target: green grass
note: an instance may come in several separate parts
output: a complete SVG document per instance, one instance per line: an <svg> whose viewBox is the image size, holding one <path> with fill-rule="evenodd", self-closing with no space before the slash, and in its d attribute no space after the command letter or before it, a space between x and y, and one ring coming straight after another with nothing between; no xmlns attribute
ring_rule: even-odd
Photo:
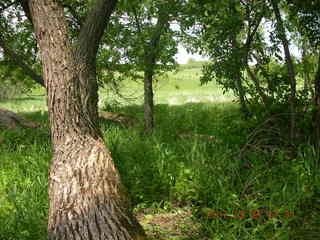
<svg viewBox="0 0 320 240"><path fill-rule="evenodd" d="M160 82L156 89L157 104L155 108L156 128L152 134L145 135L142 128L143 110L142 106L124 102L119 106L112 106L116 111L135 116L139 123L136 127L127 129L114 123L106 122L102 123L102 128L107 145L110 149L123 181L129 192L138 213L147 209L153 213L145 215L145 227L148 233L158 233L153 239L175 239L179 240L196 239L225 240L294 239L317 239L302 237L316 235L320 225L319 154L309 144L301 144L296 154L291 158L287 147L279 145L267 145L266 142L272 142L266 134L256 142L248 142L248 137L258 122L252 120L248 121L241 118L238 105L227 101L206 101L199 103L187 101L181 96L182 91L189 97L202 97L208 94L219 97L222 91L215 85L200 87L197 81L193 82L191 77L196 77L196 71L193 69L170 75L168 79ZM51 157L50 139L43 97L39 99L37 108L31 108L34 98L1 103L0 107L7 108L21 112L29 119L41 122L43 127L36 129L2 130L0 134L4 141L0 146L0 240L25 240L46 239L46 231L48 202L47 195L47 176L49 161ZM169 234L163 229L159 219L174 215L182 206L191 209L189 225L181 225L181 233L190 228L195 233L191 236ZM135 88L140 89L140 85L129 84L123 91L127 93ZM167 99L174 96L180 99L177 104L172 104ZM226 99L233 99L230 94ZM101 107L106 104L102 100ZM158 216L159 212L166 215ZM180 84L178 90L175 84Z"/></svg>
<svg viewBox="0 0 320 240"><path fill-rule="evenodd" d="M177 105L200 102L204 103L229 102L233 101L234 97L232 93L228 92L224 94L222 89L213 82L205 85L201 85L199 80L202 71L198 68L191 68L187 68L176 72L171 72L156 78L154 86L154 98L155 104L162 104ZM122 98L107 89L102 88L99 92L99 106L102 107L106 104L114 103L124 105L139 104L143 104L143 82L141 80L136 82L132 81L125 81L121 83L120 92L126 98ZM47 111L46 103L45 90L39 87L34 89L31 93L21 96L17 96L12 99L0 101L0 108L8 109L17 112L32 112L39 111L43 112Z"/></svg>
<svg viewBox="0 0 320 240"><path fill-rule="evenodd" d="M42 112L47 111L45 92L46 91L42 88L38 87L38 88L33 89L31 93L25 94L21 96L13 96L11 99L5 100L0 101L0 108L4 108L15 112L33 112L40 111Z"/></svg>
<svg viewBox="0 0 320 240"><path fill-rule="evenodd" d="M178 105L195 102L202 102L206 103L213 102L229 102L235 99L230 91L224 94L222 89L217 86L215 82L200 86L200 77L201 73L200 69L186 69L177 72L172 72L156 78L154 86L154 98L155 104L161 104ZM127 101L107 92L106 90L101 90L100 95L100 103L111 101L115 101L125 104L123 105L134 104L143 104L143 82L141 80L136 82L123 82L120 93L128 98Z"/></svg>
<svg viewBox="0 0 320 240"><path fill-rule="evenodd" d="M47 180L48 164L51 154L48 129L20 129L18 130L2 131L0 134L5 139L3 144L0 144L0 221L1 225L0 232L0 239L43 239L46 233L47 211L48 207L47 192ZM39 114L35 117L38 119L42 117Z"/></svg>

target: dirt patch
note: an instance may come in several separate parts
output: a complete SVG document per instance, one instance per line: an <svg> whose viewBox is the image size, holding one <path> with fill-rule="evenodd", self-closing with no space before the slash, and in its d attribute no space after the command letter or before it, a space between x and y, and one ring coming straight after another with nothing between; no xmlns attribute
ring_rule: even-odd
<svg viewBox="0 0 320 240"><path fill-rule="evenodd" d="M144 228L150 240L189 240L194 239L203 240L207 239L201 233L201 225L193 220L193 216L190 208L182 208L173 210L175 211L152 214L148 214L145 210L137 213L137 218Z"/></svg>

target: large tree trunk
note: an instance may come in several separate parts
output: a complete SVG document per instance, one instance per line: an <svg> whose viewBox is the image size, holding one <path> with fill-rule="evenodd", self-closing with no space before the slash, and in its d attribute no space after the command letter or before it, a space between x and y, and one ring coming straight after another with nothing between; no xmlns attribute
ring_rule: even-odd
<svg viewBox="0 0 320 240"><path fill-rule="evenodd" d="M296 91L296 83L294 67L289 49L289 43L287 39L283 22L281 16L277 1L278 0L271 0L271 2L276 18L279 37L282 42L282 43L284 50L287 67L288 71L288 75L290 82L291 89L290 104L290 136L291 140L294 140L295 136L295 113Z"/></svg>
<svg viewBox="0 0 320 240"><path fill-rule="evenodd" d="M91 240L100 239L121 240L144 239L145 235L141 227L131 213L128 197L120 181L120 177L115 167L110 153L104 144L101 133L97 125L97 88L95 66L96 52L105 27L106 22L116 4L116 0L96 0L80 33L78 42L70 42L63 6L58 1L50 0L30 0L29 4L37 38L41 53L43 68L43 74L48 93L48 107L52 138L53 152L49 175L49 198L50 204L48 226L49 240L63 240L76 239Z"/></svg>

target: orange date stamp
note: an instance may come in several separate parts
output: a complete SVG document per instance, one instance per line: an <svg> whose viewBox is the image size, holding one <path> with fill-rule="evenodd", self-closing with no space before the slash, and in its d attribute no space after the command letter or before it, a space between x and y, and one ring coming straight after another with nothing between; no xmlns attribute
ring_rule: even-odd
<svg viewBox="0 0 320 240"><path fill-rule="evenodd" d="M210 219L242 219L247 219L249 218L257 220L262 219L269 219L267 220L278 218L290 218L294 216L294 213L288 210L283 211L281 212L278 210L276 210L256 209L251 211L239 210L230 211L224 210L212 210L208 211L207 218Z"/></svg>

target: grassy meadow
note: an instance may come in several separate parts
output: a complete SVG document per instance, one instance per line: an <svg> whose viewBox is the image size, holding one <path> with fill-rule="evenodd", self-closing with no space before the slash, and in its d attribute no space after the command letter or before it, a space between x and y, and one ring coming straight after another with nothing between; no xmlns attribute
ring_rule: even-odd
<svg viewBox="0 0 320 240"><path fill-rule="evenodd" d="M136 117L136 126L132 128L124 128L116 123L105 121L101 123L106 143L110 149L123 181L129 191L137 216L151 239L176 240L206 240L318 239L320 226L319 178L319 154L309 144L301 144L297 153L291 158L288 149L279 143L270 148L268 143L273 141L266 133L257 141L253 139L254 133L261 131L255 127L260 124L255 120L243 120L240 115L238 106L231 93L223 94L222 90L213 83L201 87L199 82L200 69L192 68L163 76L155 83L155 108L156 130L148 136L143 133L142 83L124 83L121 93L131 98L121 99L101 89L99 107ZM51 157L50 136L43 90L35 89L32 93L12 100L0 102L0 108L5 108L20 113L28 119L42 123L41 127L34 129L0 130L0 180L0 240L46 240L47 209L48 211L47 182L49 161Z"/></svg>

